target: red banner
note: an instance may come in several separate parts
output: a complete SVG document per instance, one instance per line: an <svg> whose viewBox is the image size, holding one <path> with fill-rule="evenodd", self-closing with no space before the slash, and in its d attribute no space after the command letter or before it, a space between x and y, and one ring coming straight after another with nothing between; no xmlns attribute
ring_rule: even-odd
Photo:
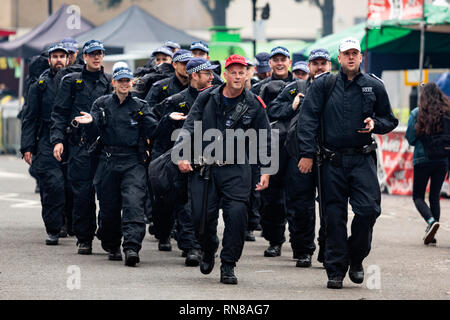
<svg viewBox="0 0 450 320"><path fill-rule="evenodd" d="M423 0L368 0L368 16L367 18L368 22L377 22L391 20L403 20L420 19L423 14Z"/></svg>
<svg viewBox="0 0 450 320"><path fill-rule="evenodd" d="M412 161L413 157L413 147L410 146L405 138L405 131L396 131L382 136L374 135L378 145L378 173L381 189L389 194L402 195L412 195L413 179L413 165ZM449 176L447 176L441 191L445 195L450 196L450 183Z"/></svg>

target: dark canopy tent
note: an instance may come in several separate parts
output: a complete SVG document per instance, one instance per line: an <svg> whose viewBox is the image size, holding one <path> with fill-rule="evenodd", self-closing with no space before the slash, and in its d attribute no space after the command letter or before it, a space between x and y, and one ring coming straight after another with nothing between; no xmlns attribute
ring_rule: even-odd
<svg viewBox="0 0 450 320"><path fill-rule="evenodd" d="M81 17L80 18L80 25L75 28L69 22L73 21L74 15L67 5L62 5L59 10L53 14L46 20L27 34L13 41L5 42L0 44L0 56L15 57L29 58L40 53L47 45L60 41L66 37L74 37L79 34L87 31L93 28L93 24Z"/></svg>
<svg viewBox="0 0 450 320"><path fill-rule="evenodd" d="M164 41L171 40L177 42L182 45L187 45L199 39L193 37L182 31L170 26L153 16L137 5L133 5L125 11L102 25L95 28L76 37L77 41L82 42L95 39L103 42L108 53L112 53L108 49L112 47L118 47L124 50L127 45L140 44L152 44L159 47Z"/></svg>

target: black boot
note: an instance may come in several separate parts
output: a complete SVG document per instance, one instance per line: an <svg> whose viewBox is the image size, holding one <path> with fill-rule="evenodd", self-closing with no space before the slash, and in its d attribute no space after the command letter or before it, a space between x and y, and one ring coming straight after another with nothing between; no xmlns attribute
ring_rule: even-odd
<svg viewBox="0 0 450 320"><path fill-rule="evenodd" d="M273 257L280 256L281 254L281 245L270 245L264 252L264 256L267 257Z"/></svg>
<svg viewBox="0 0 450 320"><path fill-rule="evenodd" d="M112 261L122 261L122 255L120 251L120 248L113 248L115 249L110 249L108 253L108 259Z"/></svg>
<svg viewBox="0 0 450 320"><path fill-rule="evenodd" d="M140 260L138 253L136 251L129 249L127 250L125 250L125 265L127 266L134 267L138 262L139 264Z"/></svg>
<svg viewBox="0 0 450 320"><path fill-rule="evenodd" d="M84 255L88 255L92 254L92 242L78 242L78 254Z"/></svg>
<svg viewBox="0 0 450 320"><path fill-rule="evenodd" d="M210 253L204 252L200 264L200 270L203 274L207 274L211 273L214 267L215 261L215 253Z"/></svg>
<svg viewBox="0 0 450 320"><path fill-rule="evenodd" d="M238 282L237 278L234 273L234 266L230 264L222 263L220 270L221 271L220 282L226 284L237 284Z"/></svg>
<svg viewBox="0 0 450 320"><path fill-rule="evenodd" d="M196 249L191 249L186 253L185 265L188 266L194 267L199 266L201 259L201 254L200 250Z"/></svg>
<svg viewBox="0 0 450 320"><path fill-rule="evenodd" d="M158 250L161 251L172 251L172 247L170 242L170 238L166 239L160 239L158 245Z"/></svg>
<svg viewBox="0 0 450 320"><path fill-rule="evenodd" d="M311 267L311 255L309 254L302 254L301 256L300 254L296 264L296 267L306 268Z"/></svg>
<svg viewBox="0 0 450 320"><path fill-rule="evenodd" d="M247 232L246 230L245 237L245 241L256 241L253 231L249 230Z"/></svg>
<svg viewBox="0 0 450 320"><path fill-rule="evenodd" d="M362 264L351 264L350 266L349 273L349 277L352 282L359 284L363 283L364 279L364 270Z"/></svg>
<svg viewBox="0 0 450 320"><path fill-rule="evenodd" d="M48 234L48 235L45 241L46 245L58 245L59 237L59 235L57 234L51 235L53 234Z"/></svg>
<svg viewBox="0 0 450 320"><path fill-rule="evenodd" d="M334 289L342 289L343 283L343 278L341 277L333 277L328 279L327 288Z"/></svg>

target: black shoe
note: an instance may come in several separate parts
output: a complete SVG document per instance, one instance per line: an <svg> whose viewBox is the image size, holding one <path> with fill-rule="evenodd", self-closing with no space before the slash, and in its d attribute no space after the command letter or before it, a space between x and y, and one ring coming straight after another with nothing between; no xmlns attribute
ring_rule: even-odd
<svg viewBox="0 0 450 320"><path fill-rule="evenodd" d="M303 254L301 255L300 255L297 261L296 266L297 267L306 268L311 267L311 255L309 254Z"/></svg>
<svg viewBox="0 0 450 320"><path fill-rule="evenodd" d="M92 254L92 243L90 242L79 242L78 245L78 254L84 255L88 255Z"/></svg>
<svg viewBox="0 0 450 320"><path fill-rule="evenodd" d="M324 262L324 254L325 248L324 248L321 246L319 246L319 250L318 254L317 261L323 264Z"/></svg>
<svg viewBox="0 0 450 320"><path fill-rule="evenodd" d="M129 249L127 250L125 250L125 265L127 266L134 267L138 262L139 264L140 260L138 253L133 250Z"/></svg>
<svg viewBox="0 0 450 320"><path fill-rule="evenodd" d="M270 245L264 252L264 256L267 257L273 257L280 256L281 254L281 245Z"/></svg>
<svg viewBox="0 0 450 320"><path fill-rule="evenodd" d="M158 246L158 250L161 251L172 251L172 247L170 242L170 238L163 240L159 240Z"/></svg>
<svg viewBox="0 0 450 320"><path fill-rule="evenodd" d="M220 278L220 282L226 284L237 284L238 282L237 278L234 273L234 266L232 265L226 264L222 264L220 269L221 273Z"/></svg>
<svg viewBox="0 0 450 320"><path fill-rule="evenodd" d="M426 229L426 232L424 238L423 238L425 246L432 242L433 239L440 225L438 221L437 223L436 221L431 224L430 223Z"/></svg>
<svg viewBox="0 0 450 320"><path fill-rule="evenodd" d="M258 224L255 229L257 231L262 231L262 228L260 224Z"/></svg>
<svg viewBox="0 0 450 320"><path fill-rule="evenodd" d="M68 235L67 230L67 226L64 224L61 228L59 233L59 237L62 238L66 238Z"/></svg>
<svg viewBox="0 0 450 320"><path fill-rule="evenodd" d="M58 234L52 235L53 234L48 234L46 239L45 241L46 245L58 245L59 237L59 235Z"/></svg>
<svg viewBox="0 0 450 320"><path fill-rule="evenodd" d="M343 278L341 277L336 277L334 278L330 278L328 279L327 288L334 289L342 289L343 285Z"/></svg>
<svg viewBox="0 0 450 320"><path fill-rule="evenodd" d="M112 261L122 261L122 255L120 251L120 248L113 248L115 249L110 249L108 253L108 259Z"/></svg>
<svg viewBox="0 0 450 320"><path fill-rule="evenodd" d="M245 241L256 241L255 237L253 233L253 231L249 230L247 232L246 230L245 237Z"/></svg>
<svg viewBox="0 0 450 320"><path fill-rule="evenodd" d="M186 254L185 265L187 266L194 267L199 266L201 259L201 254L200 250L196 249L190 249Z"/></svg>
<svg viewBox="0 0 450 320"><path fill-rule="evenodd" d="M350 265L349 273L349 277L352 282L359 284L363 283L364 279L364 270L362 264L353 264L355 265Z"/></svg>
<svg viewBox="0 0 450 320"><path fill-rule="evenodd" d="M436 246L437 245L437 241L434 237L432 240L428 245L431 246Z"/></svg>
<svg viewBox="0 0 450 320"><path fill-rule="evenodd" d="M207 274L211 273L214 267L215 261L215 253L203 253L202 258L200 264L200 270L203 274Z"/></svg>

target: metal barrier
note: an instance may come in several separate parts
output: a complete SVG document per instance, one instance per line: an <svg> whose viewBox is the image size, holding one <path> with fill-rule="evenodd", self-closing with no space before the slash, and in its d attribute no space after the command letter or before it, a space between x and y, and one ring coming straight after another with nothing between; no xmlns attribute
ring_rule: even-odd
<svg viewBox="0 0 450 320"><path fill-rule="evenodd" d="M12 100L2 104L0 104L0 151L3 153L17 154L20 152L21 134L21 121L17 117L20 110L20 105L19 100Z"/></svg>

